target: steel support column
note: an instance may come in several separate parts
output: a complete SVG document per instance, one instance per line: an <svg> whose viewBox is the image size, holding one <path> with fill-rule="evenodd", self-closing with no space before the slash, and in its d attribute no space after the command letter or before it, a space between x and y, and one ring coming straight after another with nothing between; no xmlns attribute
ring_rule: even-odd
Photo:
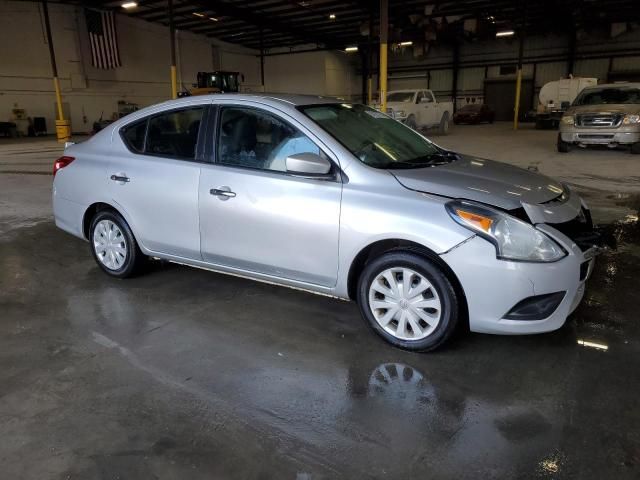
<svg viewBox="0 0 640 480"><path fill-rule="evenodd" d="M173 0L168 0L168 13L169 21L170 41L171 63L170 71L171 77L171 88L172 98L175 99L177 98L177 87L176 64L175 32L175 29L173 13Z"/></svg>
<svg viewBox="0 0 640 480"><path fill-rule="evenodd" d="M516 87L514 111L513 126L514 131L518 129L521 93L523 58L526 23L526 10L527 4L526 0L522 0L522 11L523 13L521 25L519 33L519 49L516 82Z"/></svg>
<svg viewBox="0 0 640 480"><path fill-rule="evenodd" d="M575 63L576 49L576 33L575 29L571 29L569 36L568 46L567 67L567 77L573 75L574 67Z"/></svg>
<svg viewBox="0 0 640 480"><path fill-rule="evenodd" d="M459 51L460 47L459 40L455 38L453 46L453 53L452 76L452 92L453 112L455 113L457 109L457 103L456 101L458 89L459 63L460 52Z"/></svg>
<svg viewBox="0 0 640 480"><path fill-rule="evenodd" d="M261 82L262 90L264 93L265 89L265 84L264 61L264 57L263 34L263 30L261 26L259 31L260 35L259 41L260 53L260 68Z"/></svg>
<svg viewBox="0 0 640 480"><path fill-rule="evenodd" d="M56 61L49 16L47 1L43 0L42 4L44 20L51 65L56 101L57 109L56 132L58 141L62 143L68 141L71 133L70 122L64 118L64 114Z"/></svg>
<svg viewBox="0 0 640 480"><path fill-rule="evenodd" d="M371 106L373 102L373 61L374 57L373 44L373 34L374 20L373 9L370 9L369 14L369 33L368 37L367 60L367 94L366 99L367 105ZM364 97L362 101L365 101Z"/></svg>
<svg viewBox="0 0 640 480"><path fill-rule="evenodd" d="M381 111L386 113L387 97L387 58L388 48L387 44L388 40L388 0L380 0L380 49L379 72L379 88Z"/></svg>

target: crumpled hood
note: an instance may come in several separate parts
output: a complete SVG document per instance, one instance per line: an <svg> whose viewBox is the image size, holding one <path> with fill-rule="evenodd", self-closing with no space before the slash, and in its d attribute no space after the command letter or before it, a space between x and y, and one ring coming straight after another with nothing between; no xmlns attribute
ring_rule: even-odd
<svg viewBox="0 0 640 480"><path fill-rule="evenodd" d="M563 186L558 182L546 176L506 164L494 161L458 154L459 159L448 164L425 168L390 171L403 186L412 190L454 198L472 200L508 210L522 207L526 204L534 205L546 202L560 196L563 192Z"/></svg>

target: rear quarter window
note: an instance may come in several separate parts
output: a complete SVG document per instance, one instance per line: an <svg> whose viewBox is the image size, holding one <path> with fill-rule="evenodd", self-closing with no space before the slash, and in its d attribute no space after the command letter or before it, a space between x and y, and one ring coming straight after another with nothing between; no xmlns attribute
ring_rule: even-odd
<svg viewBox="0 0 640 480"><path fill-rule="evenodd" d="M144 147L147 123L148 119L144 119L125 126L121 131L121 136L126 146L132 151L136 153L143 153Z"/></svg>

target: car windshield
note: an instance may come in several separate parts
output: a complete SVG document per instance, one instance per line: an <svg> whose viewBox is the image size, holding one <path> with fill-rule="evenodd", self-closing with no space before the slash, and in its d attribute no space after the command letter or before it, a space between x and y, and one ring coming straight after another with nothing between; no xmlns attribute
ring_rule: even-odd
<svg viewBox="0 0 640 480"><path fill-rule="evenodd" d="M415 92L390 92L387 96L387 102L391 102L406 103L412 102Z"/></svg>
<svg viewBox="0 0 640 480"><path fill-rule="evenodd" d="M640 104L640 88L624 87L612 87L608 88L591 88L583 90L574 102L574 105L588 105L611 104Z"/></svg>
<svg viewBox="0 0 640 480"><path fill-rule="evenodd" d="M475 112L480 111L482 105L478 104L468 104L461 107L459 111L462 112Z"/></svg>
<svg viewBox="0 0 640 480"><path fill-rule="evenodd" d="M298 107L301 111L336 139L365 164L372 167L386 169L417 168L434 166L450 162L458 158L454 154L441 149L408 127L378 111L360 104L321 104Z"/></svg>

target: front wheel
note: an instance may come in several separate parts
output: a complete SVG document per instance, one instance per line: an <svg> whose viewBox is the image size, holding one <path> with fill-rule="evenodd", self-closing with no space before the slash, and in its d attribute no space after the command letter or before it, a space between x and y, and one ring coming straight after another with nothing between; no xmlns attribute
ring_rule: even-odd
<svg viewBox="0 0 640 480"><path fill-rule="evenodd" d="M640 143L635 143L631 145L630 152L633 154L640 154Z"/></svg>
<svg viewBox="0 0 640 480"><path fill-rule="evenodd" d="M449 130L449 116L448 112L445 112L442 117L440 122L439 129L440 134L445 135L447 135Z"/></svg>
<svg viewBox="0 0 640 480"><path fill-rule="evenodd" d="M412 129L415 130L417 130L417 123L414 115L410 115L407 119L406 121L406 125Z"/></svg>
<svg viewBox="0 0 640 480"><path fill-rule="evenodd" d="M563 141L560 133L559 132L557 139L557 151L561 153L568 153L570 150L570 143Z"/></svg>
<svg viewBox="0 0 640 480"><path fill-rule="evenodd" d="M116 212L109 210L105 210L97 213L92 220L89 239L91 244L91 252L98 266L108 275L118 278L125 278L135 275L142 268L146 258L139 248L131 230L124 218Z"/></svg>
<svg viewBox="0 0 640 480"><path fill-rule="evenodd" d="M455 330L458 320L459 299L451 283L439 266L423 257L410 252L392 252L383 255L367 264L360 277L358 288L358 304L362 315L373 330L390 343L401 348L414 351L429 351L437 348L447 341Z"/></svg>

